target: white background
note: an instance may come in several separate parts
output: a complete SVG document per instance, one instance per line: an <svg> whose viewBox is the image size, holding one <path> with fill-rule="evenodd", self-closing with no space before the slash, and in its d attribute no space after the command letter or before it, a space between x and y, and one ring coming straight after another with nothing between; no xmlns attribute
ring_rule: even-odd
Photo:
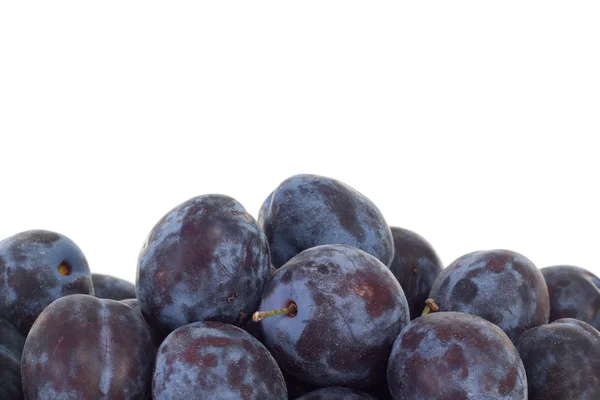
<svg viewBox="0 0 600 400"><path fill-rule="evenodd" d="M523 253L540 267L563 263L578 265L600 274L599 147L600 105L600 9L597 2L419 2L411 5L394 2L176 2L6 2L0 3L0 238L33 228L55 230L72 238L84 250L92 270L134 280L138 252L149 230L170 208L198 194L221 193L236 197L255 217L264 198L284 179L296 173L314 173L337 178L363 192L379 206L390 224L414 230L430 240L445 264L474 249L507 248Z"/></svg>

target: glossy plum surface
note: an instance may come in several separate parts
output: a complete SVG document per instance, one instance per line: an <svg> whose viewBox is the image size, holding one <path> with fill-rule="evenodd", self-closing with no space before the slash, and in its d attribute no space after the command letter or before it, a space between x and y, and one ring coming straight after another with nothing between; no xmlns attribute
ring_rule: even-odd
<svg viewBox="0 0 600 400"><path fill-rule="evenodd" d="M23 398L21 379L21 359L25 338L17 331L15 327L4 319L0 318L0 392L2 400L18 400Z"/></svg>
<svg viewBox="0 0 600 400"><path fill-rule="evenodd" d="M518 253L512 251L500 250L480 251L467 254L457 259L441 272L431 289L430 297L434 299L441 311L454 311L467 313L479 316L501 327L513 342L524 331L533 327L548 323L550 309L548 291L544 278L540 271L530 260Z"/></svg>
<svg viewBox="0 0 600 400"><path fill-rule="evenodd" d="M406 296L410 311L411 319L420 317L425 307L425 301L429 296L431 288L437 277L441 272L443 268L441 261L430 243L421 236L414 232L403 228L395 227L391 227L395 249L393 261L390 265L390 269L401 285Z"/></svg>
<svg viewBox="0 0 600 400"><path fill-rule="evenodd" d="M590 272L582 268L574 266L562 265L543 268L541 270L548 287L550 302L550 321L554 321L562 318L575 318L584 321L600 330L600 279Z"/></svg>
<svg viewBox="0 0 600 400"><path fill-rule="evenodd" d="M94 294L90 271L86 258L78 246L71 240L65 236L55 232L40 230L22 232L0 241L0 316L13 324L22 335L26 336L35 320L45 307L55 300L63 296L73 294Z"/></svg>
<svg viewBox="0 0 600 400"><path fill-rule="evenodd" d="M141 317L133 309L115 300L101 299L87 295L70 295L57 300L47 307L39 316L26 339L23 353L21 370L25 398L30 400L113 399L146 399L149 394L155 350L149 331Z"/></svg>
<svg viewBox="0 0 600 400"><path fill-rule="evenodd" d="M561 400L566 399L589 400L600 399L600 333L590 325L582 321L571 319L560 319L549 324L533 328L523 333L517 341L517 346L527 372L529 387L529 400Z"/></svg>
<svg viewBox="0 0 600 400"><path fill-rule="evenodd" d="M287 400L285 380L277 364L266 348L248 333L233 325L208 321L195 323L180 327L174 331L164 340L157 354L152 386L153 400L243 399L252 400Z"/></svg>
<svg viewBox="0 0 600 400"><path fill-rule="evenodd" d="M323 388L307 393L302 396L297 398L296 400L377 400L370 395L358 390L340 387L330 387L328 388Z"/></svg>
<svg viewBox="0 0 600 400"><path fill-rule="evenodd" d="M101 274L92 273L92 280L94 288L94 295L99 298L118 300L128 299L136 297L136 289L134 284L125 280L113 276Z"/></svg>
<svg viewBox="0 0 600 400"><path fill-rule="evenodd" d="M527 399L527 379L524 366L515 347L508 337L499 327L477 316L454 312L439 312L415 319L405 328L395 341L388 365L388 381L390 392L394 400L466 399L523 400Z"/></svg>
<svg viewBox="0 0 600 400"><path fill-rule="evenodd" d="M379 209L365 196L349 186L336 180L321 176L304 174L290 177L279 185L263 204L259 213L259 220L268 238L273 265L278 268L303 250L320 245L329 244L343 244L359 248L375 256L386 265L390 264L394 254L394 250L391 231Z"/></svg>
<svg viewBox="0 0 600 400"><path fill-rule="evenodd" d="M270 274L270 258L266 236L258 224L235 199L222 195L203 195L191 199L177 206L163 217L152 230L139 256L137 275L137 297L145 319L154 330L164 336L180 326L199 321L210 320L242 325L257 308L264 285Z"/></svg>
<svg viewBox="0 0 600 400"><path fill-rule="evenodd" d="M293 316L283 314L268 317L262 320L264 342L282 368L295 377L316 387L341 386L358 388L370 386L384 379L387 360L393 341L409 320L408 306L401 287L388 268L375 257L359 249L343 245L322 245L304 251L293 258L276 272L265 288L259 310L264 311L285 308L293 301L297 306L297 314Z"/></svg>

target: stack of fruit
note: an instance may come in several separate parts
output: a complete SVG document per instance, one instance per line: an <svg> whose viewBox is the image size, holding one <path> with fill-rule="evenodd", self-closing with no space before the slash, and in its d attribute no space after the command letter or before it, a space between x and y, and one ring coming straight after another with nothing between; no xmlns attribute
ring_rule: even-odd
<svg viewBox="0 0 600 400"><path fill-rule="evenodd" d="M389 226L378 208L362 194L335 179L312 175L298 175L285 180L268 196L255 220L234 198L222 195L205 195L192 198L169 211L152 229L139 254L136 284L90 272L85 256L75 243L59 233L38 230L19 233L0 242L0 397L4 399L303 399L600 399L600 280L588 271L574 266L556 266L539 269L522 254L502 249L471 252L444 268L431 245L413 231Z"/></svg>

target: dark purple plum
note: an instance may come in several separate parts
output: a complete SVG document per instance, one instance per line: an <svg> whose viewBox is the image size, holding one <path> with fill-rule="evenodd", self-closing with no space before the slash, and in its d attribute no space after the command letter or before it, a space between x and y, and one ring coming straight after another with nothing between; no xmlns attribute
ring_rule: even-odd
<svg viewBox="0 0 600 400"><path fill-rule="evenodd" d="M550 322L562 318L573 318L581 320L591 325L597 329L600 329L600 279L590 272L580 267L564 265L542 268L541 270L548 288L550 303Z"/></svg>
<svg viewBox="0 0 600 400"><path fill-rule="evenodd" d="M522 255L513 251L498 249L499 250L479 251L467 254L459 258L441 272L431 289L430 295L439 307L439 311L454 311L477 315L499 326L514 341L521 333L530 328L548 323L549 315L549 303L548 290L543 276L538 268L528 259Z"/></svg>
<svg viewBox="0 0 600 400"><path fill-rule="evenodd" d="M304 251L293 258L275 273L265 288L259 310L266 314L254 314L262 323L264 342L283 370L314 387L342 386L356 388L364 388L375 384L384 379L387 360L393 341L410 319L405 296L400 285L386 266L375 257L359 249L343 245L321 245ZM286 309L281 314L269 316L269 310Z"/></svg>
<svg viewBox="0 0 600 400"><path fill-rule="evenodd" d="M291 375L284 370L282 372L286 385L287 389L287 393L288 399L296 399L301 396L315 389L315 388L311 386L306 383L301 381L292 375Z"/></svg>
<svg viewBox="0 0 600 400"><path fill-rule="evenodd" d="M94 294L90 271L86 258L78 246L67 237L55 232L40 230L32 230L19 233L0 241L0 317L13 324L21 334L25 337L39 314L52 302L60 297L72 294Z"/></svg>
<svg viewBox="0 0 600 400"><path fill-rule="evenodd" d="M130 299L126 299L118 300L122 303L125 304L131 308L137 313L141 316L143 317L137 298L128 298Z"/></svg>
<svg viewBox="0 0 600 400"><path fill-rule="evenodd" d="M526 369L528 380L529 400L561 400L565 399L592 400L600 399L600 333L590 325L582 321L574 319L560 319L549 324L533 328L523 333L516 342L517 347Z"/></svg>
<svg viewBox="0 0 600 400"><path fill-rule="evenodd" d="M157 350L161 343L164 338L155 333L151 328L145 321L142 313L137 299L124 299L118 301L128 306L134 310L145 322L152 337L154 344Z"/></svg>
<svg viewBox="0 0 600 400"><path fill-rule="evenodd" d="M136 289L134 284L125 280L113 276L101 274L92 273L92 280L94 288L94 295L99 298L118 300L128 299L136 297Z"/></svg>
<svg viewBox="0 0 600 400"><path fill-rule="evenodd" d="M283 400L287 399L285 380L276 362L266 348L257 340L242 329L232 325L218 322L207 321L189 324L176 329L163 342L158 350L152 384L153 400L195 400L210 399Z"/></svg>
<svg viewBox="0 0 600 400"><path fill-rule="evenodd" d="M377 400L370 395L358 390L340 387L330 387L328 388L323 388L307 393L302 396L297 398L296 400Z"/></svg>
<svg viewBox="0 0 600 400"><path fill-rule="evenodd" d="M349 186L336 180L322 176L303 174L291 177L280 184L267 198L260 210L258 219L268 238L273 266L278 268L303 250L320 245L331 244L343 244L359 248L373 255L389 266L394 254L394 250L391 231L379 209L365 196Z"/></svg>
<svg viewBox="0 0 600 400"><path fill-rule="evenodd" d="M478 399L511 400L527 399L527 379L526 372L517 350L509 338L499 327L477 316L455 312L439 312L414 319L396 339L389 359L387 375L390 392L394 400L419 400L442 399L457 400Z"/></svg>
<svg viewBox="0 0 600 400"><path fill-rule="evenodd" d="M234 198L222 195L203 195L191 199L177 206L168 213L154 226L139 256L136 287L140 307L146 320L153 329L164 337L176 328L190 323L208 320L234 324L242 326L257 308L264 285L270 274L270 256L266 237L259 225Z"/></svg>
<svg viewBox="0 0 600 400"><path fill-rule="evenodd" d="M406 296L410 311L411 320L420 317L425 307L425 301L429 296L430 291L433 284L443 268L443 266L435 251L429 242L415 232L403 228L395 227L391 227L395 249L393 261L390 265L390 269L401 285Z"/></svg>
<svg viewBox="0 0 600 400"><path fill-rule="evenodd" d="M115 300L97 298L93 296L76 294L60 298L48 306L39 316L26 339L22 359L21 371L25 398L33 400L78 399L146 399L149 394L155 350L149 331L143 320L133 309Z"/></svg>
<svg viewBox="0 0 600 400"><path fill-rule="evenodd" d="M18 400L23 398L21 379L21 359L25 338L17 331L15 327L4 319L0 318L0 392L3 400Z"/></svg>

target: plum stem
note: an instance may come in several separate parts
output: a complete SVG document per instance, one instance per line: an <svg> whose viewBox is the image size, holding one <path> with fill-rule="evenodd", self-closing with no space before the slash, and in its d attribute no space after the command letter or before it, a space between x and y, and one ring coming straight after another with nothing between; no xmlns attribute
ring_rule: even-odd
<svg viewBox="0 0 600 400"><path fill-rule="evenodd" d="M424 316L430 313L430 312L434 312L438 311L439 307L438 306L435 302L433 298L429 298L425 300L425 303L426 305L422 313L422 316Z"/></svg>
<svg viewBox="0 0 600 400"><path fill-rule="evenodd" d="M275 310L255 312L252 317L253 322L258 322L268 317L283 314L287 314L291 316L296 316L298 309L296 303L292 302L285 308Z"/></svg>

